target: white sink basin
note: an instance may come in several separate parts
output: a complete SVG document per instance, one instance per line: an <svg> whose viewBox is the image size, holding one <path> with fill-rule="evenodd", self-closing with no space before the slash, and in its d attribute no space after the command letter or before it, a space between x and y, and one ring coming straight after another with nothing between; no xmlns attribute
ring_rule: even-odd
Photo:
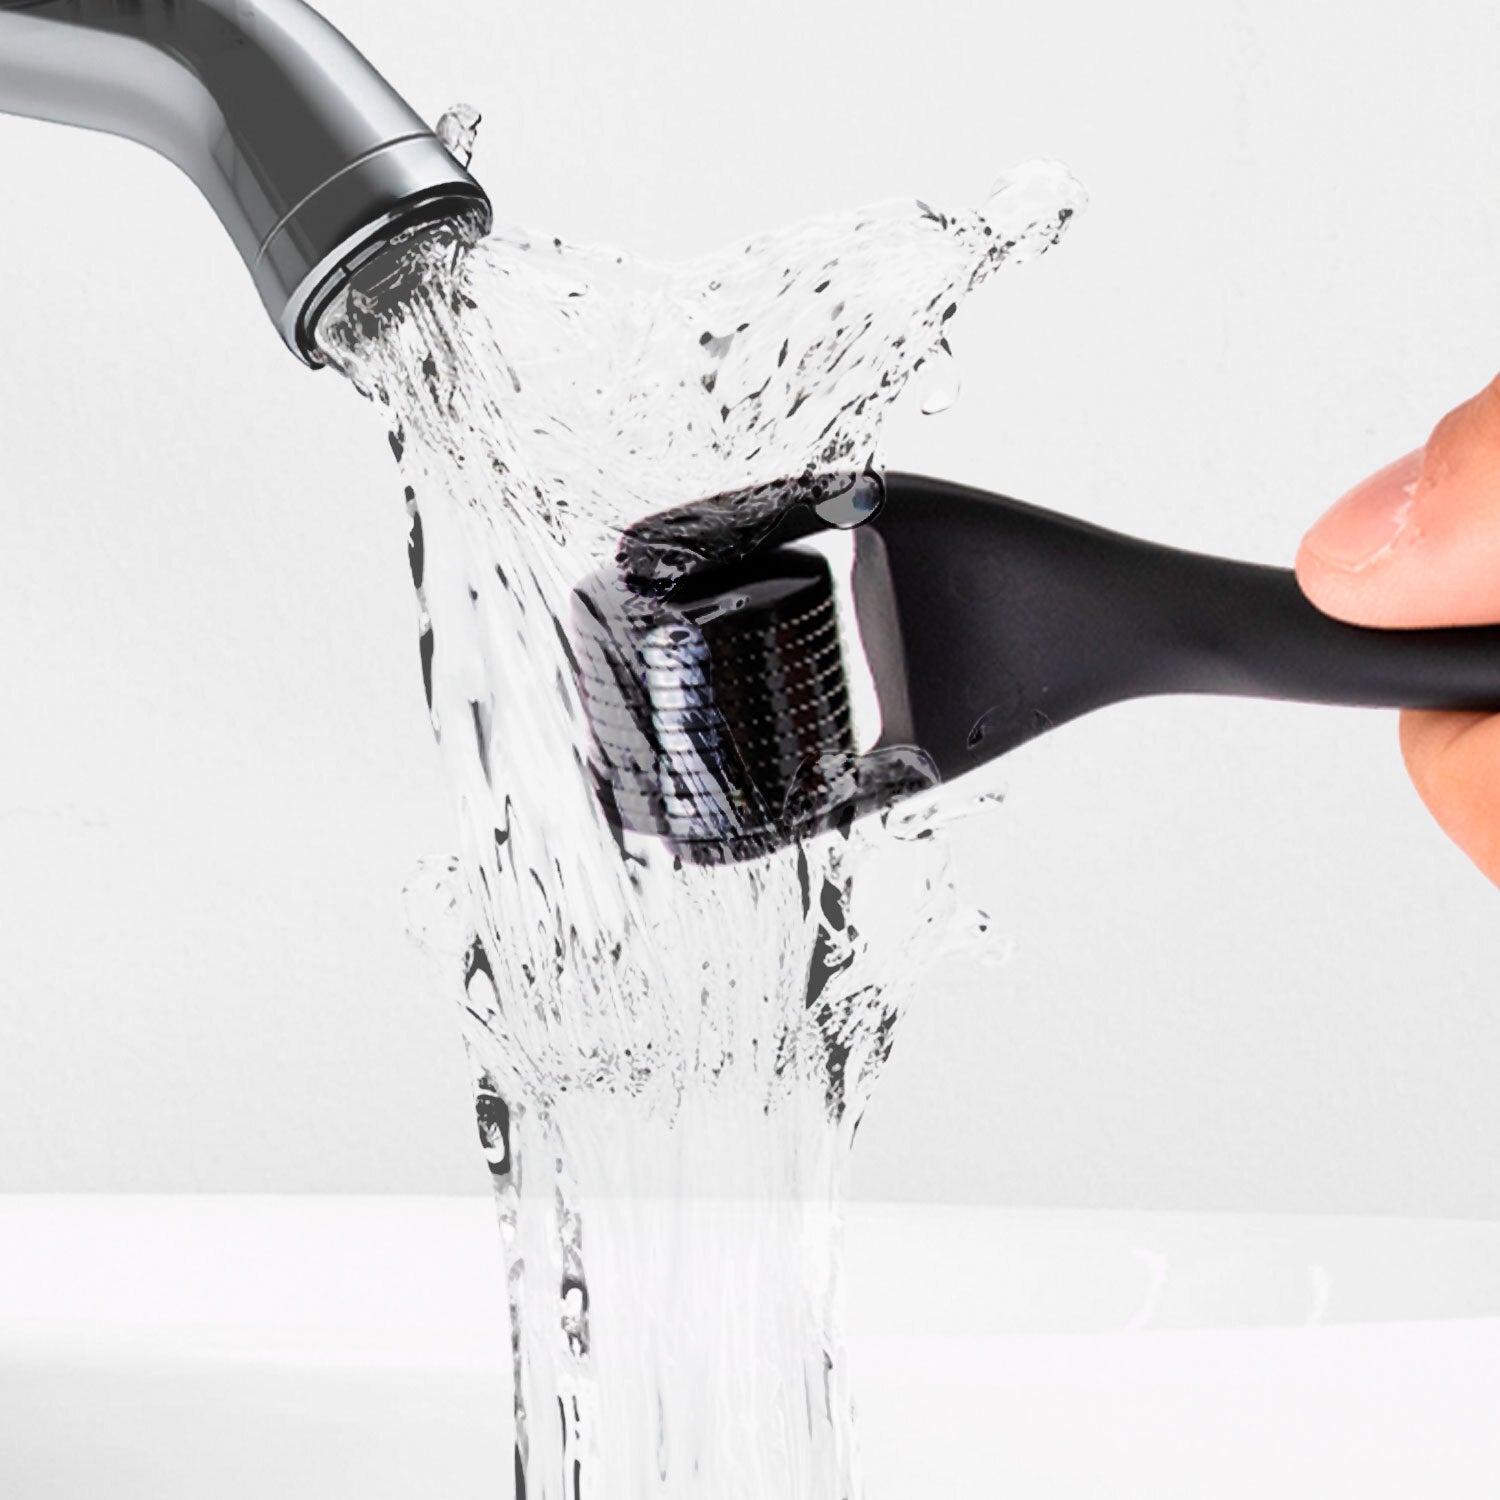
<svg viewBox="0 0 1500 1500"><path fill-rule="evenodd" d="M1145 1500L1384 1496L1493 1499L1500 1491L1500 1224L865 1206L851 1211L849 1229L850 1348L870 1500L929 1500L948 1495ZM496 1232L485 1199L113 1198L0 1198L0 1498L15 1500L501 1500L511 1486L507 1342Z"/></svg>

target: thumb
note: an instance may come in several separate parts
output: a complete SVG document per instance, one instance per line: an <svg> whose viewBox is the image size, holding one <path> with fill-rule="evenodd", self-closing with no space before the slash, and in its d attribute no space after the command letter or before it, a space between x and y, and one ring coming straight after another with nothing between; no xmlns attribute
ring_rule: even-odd
<svg viewBox="0 0 1500 1500"><path fill-rule="evenodd" d="M1364 481L1327 512L1305 536L1296 563L1298 580L1311 601L1330 615L1358 624L1394 628L1500 623L1500 383L1499 379L1441 420L1424 447ZM1410 776L1436 820L1494 883L1500 882L1500 717L1479 713L1406 712L1401 721L1402 750Z"/></svg>
<svg viewBox="0 0 1500 1500"><path fill-rule="evenodd" d="M1500 383L1499 379L1441 419L1424 446L1357 485L1316 523L1303 540L1296 564L1297 577L1308 598L1324 612L1355 624L1400 628L1500 623Z"/></svg>

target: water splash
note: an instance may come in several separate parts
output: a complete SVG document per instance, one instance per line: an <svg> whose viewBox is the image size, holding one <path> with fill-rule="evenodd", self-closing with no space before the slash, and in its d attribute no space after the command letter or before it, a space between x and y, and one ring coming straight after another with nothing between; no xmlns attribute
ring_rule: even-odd
<svg viewBox="0 0 1500 1500"><path fill-rule="evenodd" d="M536 1500L646 1497L847 1500L859 1490L838 1321L838 1207L850 1146L906 1005L946 943L962 939L942 828L944 802L927 795L743 865L686 866L656 840L620 833L602 813L590 771L569 603L575 583L616 555L625 529L693 504L692 524L652 554L665 569L754 531L812 481L835 499L875 460L885 412L940 345L962 299L998 268L1049 248L1084 200L1064 168L1039 162L1015 171L982 211L944 215L923 204L894 204L753 240L717 257L664 265L510 229L486 237L454 224L412 235L341 298L318 329L327 357L389 412L392 445L405 481L424 689L458 815L458 856L425 865L408 900L414 932L461 967L464 1037L474 1071L481 1142L499 1203L512 1313L519 1490ZM808 795L833 794L858 767L820 767Z"/></svg>
<svg viewBox="0 0 1500 1500"><path fill-rule="evenodd" d="M461 165L466 168L471 164L482 116L476 108L460 102L447 110L438 120L435 131L439 139Z"/></svg>

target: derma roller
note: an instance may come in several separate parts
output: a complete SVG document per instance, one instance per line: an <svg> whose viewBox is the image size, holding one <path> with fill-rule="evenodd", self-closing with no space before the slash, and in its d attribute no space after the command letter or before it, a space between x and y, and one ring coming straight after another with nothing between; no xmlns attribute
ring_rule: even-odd
<svg viewBox="0 0 1500 1500"><path fill-rule="evenodd" d="M696 536L689 510L626 535L616 565L587 579L573 595L582 692L592 731L591 767L605 812L620 830L663 838L679 857L696 862L743 860L978 767L1048 730L1111 703L1159 694L1217 694L1360 706L1500 710L1500 627L1397 631L1360 628L1329 619L1305 599L1291 571L1214 558L1152 544L992 494L923 477L864 475L847 494L841 522L853 560L836 570L817 543L835 531L828 506L795 505L748 554L733 562L698 556L670 539ZM852 688L860 680L877 706L876 723L858 732ZM861 782L861 765L881 768Z"/></svg>

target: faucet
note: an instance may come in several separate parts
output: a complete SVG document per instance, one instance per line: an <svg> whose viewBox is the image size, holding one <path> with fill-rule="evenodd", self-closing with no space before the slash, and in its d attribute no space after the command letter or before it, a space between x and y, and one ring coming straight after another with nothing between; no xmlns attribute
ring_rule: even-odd
<svg viewBox="0 0 1500 1500"><path fill-rule="evenodd" d="M149 145L182 168L207 198L248 268L268 313L285 343L309 366L323 364L315 339L317 319L352 276L398 234L430 221L466 218L482 233L492 220L488 197L424 122L339 31L301 0L0 0L0 112L100 130Z"/></svg>

